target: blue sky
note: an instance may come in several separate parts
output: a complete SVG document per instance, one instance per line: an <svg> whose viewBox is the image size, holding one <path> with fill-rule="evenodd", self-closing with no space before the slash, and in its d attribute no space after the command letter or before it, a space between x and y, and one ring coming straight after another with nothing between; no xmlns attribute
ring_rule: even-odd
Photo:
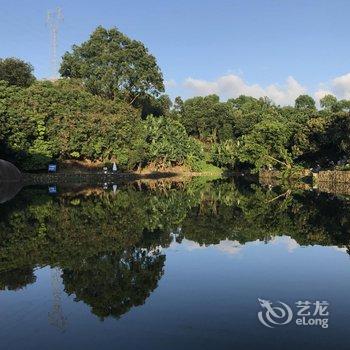
<svg viewBox="0 0 350 350"><path fill-rule="evenodd" d="M156 57L167 82L167 91L172 97L179 95L186 97L198 94L217 93L224 99L243 93L255 96L267 95L282 104L290 103L297 94L306 92L319 98L328 91L342 98L350 98L350 47L348 40L350 33L349 19L350 1L346 0L235 0L228 1L190 0L143 0L101 0L97 1L67 0L58 1L44 0L16 0L8 1L0 0L0 57L16 56L32 63L37 77L41 78L50 76L50 42L49 31L45 24L46 11L59 6L63 9L64 21L59 29L59 57L74 44L84 42L97 25L108 27L116 26L128 36L142 41Z"/></svg>

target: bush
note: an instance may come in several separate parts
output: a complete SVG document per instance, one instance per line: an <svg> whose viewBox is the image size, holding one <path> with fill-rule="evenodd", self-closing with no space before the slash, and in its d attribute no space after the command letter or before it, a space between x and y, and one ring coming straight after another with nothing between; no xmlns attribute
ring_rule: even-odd
<svg viewBox="0 0 350 350"><path fill-rule="evenodd" d="M21 60L16 58L11 58L1 59L0 57L0 80L5 81L10 85L13 85L23 87L27 87L31 85L35 80L33 73L33 67L32 65Z"/></svg>
<svg viewBox="0 0 350 350"><path fill-rule="evenodd" d="M224 167L233 168L237 160L238 154L237 145L237 141L231 139L212 146L211 152L211 156L214 163L215 164L221 167Z"/></svg>
<svg viewBox="0 0 350 350"><path fill-rule="evenodd" d="M201 173L206 173L217 174L222 172L222 170L214 165L206 162L206 161L202 159L198 159L190 156L186 158L186 165L190 166L191 171Z"/></svg>
<svg viewBox="0 0 350 350"><path fill-rule="evenodd" d="M131 167L142 160L143 147L140 141L144 139L139 111L131 107L126 102L105 100L86 91L77 82L62 80L54 83L48 82L38 82L25 89L14 88L4 85L0 85L0 116L7 124L1 132L4 136L7 154L12 155L20 166L25 170L44 169L52 158L102 160L114 159L126 167Z"/></svg>
<svg viewBox="0 0 350 350"><path fill-rule="evenodd" d="M156 163L159 166L164 167L174 165L182 165L189 156L200 160L203 156L203 152L200 143L187 135L186 131L183 125L179 122L166 117L155 117L151 115L147 117L144 123L146 134L146 155L147 161Z"/></svg>

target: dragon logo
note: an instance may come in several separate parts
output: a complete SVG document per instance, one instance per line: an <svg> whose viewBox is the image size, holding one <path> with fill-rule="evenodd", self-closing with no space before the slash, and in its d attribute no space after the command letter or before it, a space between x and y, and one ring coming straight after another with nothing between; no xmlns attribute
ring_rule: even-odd
<svg viewBox="0 0 350 350"><path fill-rule="evenodd" d="M270 328L274 328L274 326L285 325L292 321L293 313L290 307L286 304L280 301L277 303L281 306L272 306L272 302L267 300L257 298L260 304L263 309L263 311L258 312L258 318L261 323L265 326Z"/></svg>

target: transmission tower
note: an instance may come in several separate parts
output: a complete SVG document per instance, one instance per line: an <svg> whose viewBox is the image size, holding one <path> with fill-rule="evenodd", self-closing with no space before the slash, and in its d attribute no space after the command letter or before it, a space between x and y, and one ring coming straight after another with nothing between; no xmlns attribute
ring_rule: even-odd
<svg viewBox="0 0 350 350"><path fill-rule="evenodd" d="M59 329L62 333L66 330L67 326L67 319L64 315L61 303L61 270L57 267L53 267L51 270L51 283L53 299L52 311L48 314L50 323L52 325Z"/></svg>
<svg viewBox="0 0 350 350"><path fill-rule="evenodd" d="M46 23L50 30L51 40L50 60L51 72L51 79L55 81L58 77L58 63L57 56L58 36L58 32L60 23L63 21L63 16L61 8L60 9L59 7L52 11L48 11L47 16Z"/></svg>

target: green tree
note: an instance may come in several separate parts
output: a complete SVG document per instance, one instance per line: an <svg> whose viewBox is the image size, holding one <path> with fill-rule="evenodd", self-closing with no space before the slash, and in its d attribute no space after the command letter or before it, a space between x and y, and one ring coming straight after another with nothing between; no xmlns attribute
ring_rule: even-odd
<svg viewBox="0 0 350 350"><path fill-rule="evenodd" d="M295 108L303 110L314 110L316 109L316 105L315 101L311 96L307 95L300 95L295 101Z"/></svg>
<svg viewBox="0 0 350 350"><path fill-rule="evenodd" d="M241 162L251 163L256 171L264 167L269 167L276 166L284 168L289 168L292 161L292 157L288 150L288 145L290 137L290 132L285 123L271 119L270 120L266 119L255 126L250 134L245 135L239 140L238 151L238 155Z"/></svg>
<svg viewBox="0 0 350 350"><path fill-rule="evenodd" d="M344 100L340 100L339 103L341 109L345 111L350 112L350 100L348 100L342 99Z"/></svg>
<svg viewBox="0 0 350 350"><path fill-rule="evenodd" d="M226 102L234 108L233 121L234 127L233 132L235 137L239 137L250 132L254 127L258 123L262 121L266 118L270 118L272 116L279 117L279 109L275 106L272 103L269 99L263 98L258 99L251 97L242 95L235 99L230 99Z"/></svg>
<svg viewBox="0 0 350 350"><path fill-rule="evenodd" d="M22 87L27 87L31 85L35 80L33 73L33 67L32 65L21 60L16 58L9 58L1 59L0 57L0 80L6 81L10 85L14 85Z"/></svg>
<svg viewBox="0 0 350 350"><path fill-rule="evenodd" d="M72 52L67 52L63 57L60 72L63 77L77 78L82 79L87 88L93 93L112 99L121 95L132 103L138 98L148 94L157 96L160 92L164 91L163 78L155 58L141 42L131 39L122 33L116 28L106 29L100 26L91 35L88 41L84 42L80 46L76 45L73 46Z"/></svg>
<svg viewBox="0 0 350 350"><path fill-rule="evenodd" d="M327 132L329 122L328 118L321 115L316 115L309 117L302 117L293 119L289 121L288 126L292 134L290 145L290 151L295 158L303 158L312 159L316 157L320 157L320 153L324 149L328 149Z"/></svg>
<svg viewBox="0 0 350 350"><path fill-rule="evenodd" d="M336 112L340 111L341 107L336 97L332 95L329 94L320 99L320 103L321 107L328 111L332 112Z"/></svg>
<svg viewBox="0 0 350 350"><path fill-rule="evenodd" d="M36 282L36 276L34 275L34 271L33 267L22 267L11 270L5 271L0 272L0 290L11 290L16 291Z"/></svg>
<svg viewBox="0 0 350 350"><path fill-rule="evenodd" d="M138 111L123 101L116 102L93 95L71 80L54 82L38 82L25 89L21 89L0 85L0 109L3 113L6 127L4 139L8 153L13 155L21 167L26 170L44 169L52 158L67 159L109 160L113 158L124 168L131 168L142 160L143 144L143 129Z"/></svg>
<svg viewBox="0 0 350 350"><path fill-rule="evenodd" d="M68 295L75 294L75 301L81 301L90 306L93 313L102 319L111 316L117 318L126 313L133 307L143 305L145 301L158 286L158 282L163 274L165 256L158 253L149 253L141 249L130 249L122 254L109 253L109 254L104 253L87 259L79 266L64 269L62 277L65 288L65 291Z"/></svg>
<svg viewBox="0 0 350 350"><path fill-rule="evenodd" d="M223 141L232 138L234 127L234 111L232 105L220 102L218 95L210 95L205 97L196 97L186 100L182 105L180 100L178 100L179 108L179 120L185 127L189 135L196 137L205 142L214 143L212 142Z"/></svg>
<svg viewBox="0 0 350 350"><path fill-rule="evenodd" d="M168 95L164 94L162 96L156 97L149 95L139 98L135 104L134 102L134 107L141 109L141 116L144 120L148 115L161 116L165 116L169 115L170 109L172 105L172 102Z"/></svg>
<svg viewBox="0 0 350 350"><path fill-rule="evenodd" d="M177 112L181 112L183 111L184 103L181 97L179 96L177 96L174 101L174 106L173 106L175 111Z"/></svg>
<svg viewBox="0 0 350 350"><path fill-rule="evenodd" d="M147 157L148 161L153 162L162 167L173 165L182 165L185 161L187 157L194 157L198 159L202 158L202 150L198 142L197 142L192 138L188 136L184 127L181 123L172 119L165 117L159 117L149 116L144 122L146 132L147 152Z"/></svg>
<svg viewBox="0 0 350 350"><path fill-rule="evenodd" d="M334 155L339 159L343 155L350 156L350 115L345 112L339 112L337 113L333 113L329 119L328 117L328 121L325 138L326 138L328 148L332 150Z"/></svg>
<svg viewBox="0 0 350 350"><path fill-rule="evenodd" d="M237 141L232 139L230 139L219 143L215 143L212 148L212 158L215 165L222 166L232 168L234 168L236 161L237 163L238 157L238 150Z"/></svg>

